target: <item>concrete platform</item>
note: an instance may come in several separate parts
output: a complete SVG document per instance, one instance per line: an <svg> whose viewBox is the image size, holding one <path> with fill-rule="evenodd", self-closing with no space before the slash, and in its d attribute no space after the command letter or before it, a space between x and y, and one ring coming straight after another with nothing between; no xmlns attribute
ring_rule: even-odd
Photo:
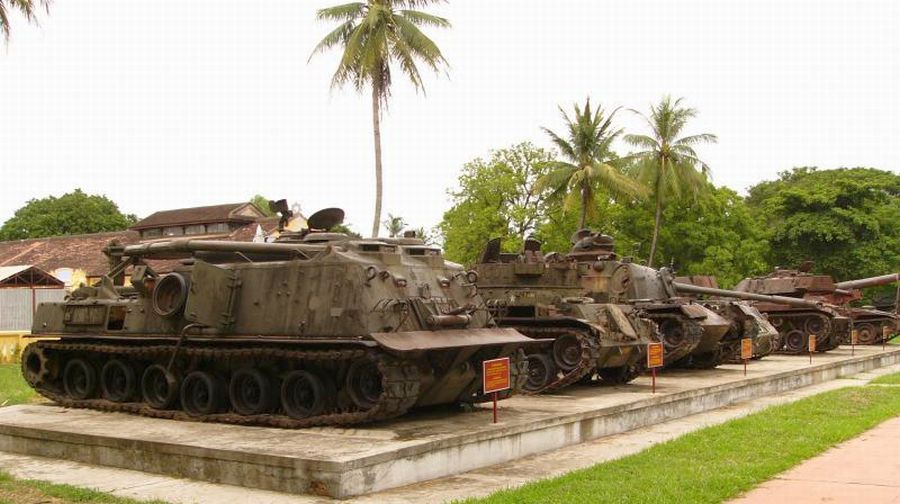
<svg viewBox="0 0 900 504"><path fill-rule="evenodd" d="M890 347L885 351L877 348L857 348L854 358L846 348L815 356L812 366L806 357L775 356L751 364L746 378L740 366L725 366L711 371L667 372L659 377L657 395L650 395L648 378L641 378L634 384L618 388L580 387L557 395L515 398L501 403L501 424L492 426L488 409L472 412L426 411L398 420L355 429L318 428L294 431L169 421L40 405L19 406L0 409L0 451L28 454L291 493L311 493L342 498L456 474L748 400L790 390L900 362L900 349Z"/></svg>

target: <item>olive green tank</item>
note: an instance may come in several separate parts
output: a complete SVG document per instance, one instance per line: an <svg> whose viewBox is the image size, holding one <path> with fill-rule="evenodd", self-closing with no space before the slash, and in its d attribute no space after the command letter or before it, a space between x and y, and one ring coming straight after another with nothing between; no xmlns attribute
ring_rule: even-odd
<svg viewBox="0 0 900 504"><path fill-rule="evenodd" d="M525 349L535 341L509 328L498 328L477 293L474 274L444 260L440 250L417 239L352 239L342 234L323 232L342 221L343 211L328 208L309 218L310 231L283 234L275 244L180 239L125 246L112 244L105 250L112 267L99 285L78 287L64 302L40 304L34 317L33 336L59 338L33 342L23 351L22 370L26 381L43 395L64 406L127 412L157 417L288 427L355 424L396 417L417 406L487 401L481 389L483 360L504 357L511 359L511 388L500 397L520 392L527 379Z"/></svg>
<svg viewBox="0 0 900 504"><path fill-rule="evenodd" d="M646 344L659 339L655 323L639 316L632 306L625 304L598 303L586 295L581 284L581 273L576 260L556 254L543 254L539 240L527 239L522 253L501 253L500 238L489 241L474 269L478 274L479 291L500 325L513 328L531 337L550 339L547 343L531 348L527 354L529 375L526 390L534 393L559 389L574 383L596 380L604 384L624 384L635 378L644 368Z"/></svg>

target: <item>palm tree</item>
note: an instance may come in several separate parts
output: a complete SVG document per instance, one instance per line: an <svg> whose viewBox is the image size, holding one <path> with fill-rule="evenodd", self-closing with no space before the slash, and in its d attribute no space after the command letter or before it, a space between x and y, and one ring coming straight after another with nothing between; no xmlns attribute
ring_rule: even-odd
<svg viewBox="0 0 900 504"><path fill-rule="evenodd" d="M399 216L395 216L388 212L388 218L382 223L387 231L388 231L389 237L394 238L399 236L403 231L407 224L403 218Z"/></svg>
<svg viewBox="0 0 900 504"><path fill-rule="evenodd" d="M49 11L50 0L0 0L0 32L3 36L5 41L9 42L10 32L9 19L8 17L10 9L18 10L29 22L36 22L36 7L42 7L47 11Z"/></svg>
<svg viewBox="0 0 900 504"><path fill-rule="evenodd" d="M550 137L566 160L546 163L551 171L536 182L535 189L541 191L548 189L559 195L565 194L564 208L567 212L580 204L579 229L584 228L587 218L595 213L597 189L605 189L611 196L640 196L646 191L637 182L623 174L616 165L617 161L611 147L612 142L622 133L622 129L613 129L612 120L618 109L606 116L600 104L593 111L588 97L583 108L574 104L574 121L560 106L560 111L567 125L567 139L546 128L542 128Z"/></svg>
<svg viewBox="0 0 900 504"><path fill-rule="evenodd" d="M376 238L381 224L382 188L382 165L380 119L382 106L386 106L392 81L391 65L396 63L417 90L424 90L423 82L417 65L419 61L437 73L447 63L437 45L420 30L419 26L450 27L450 23L446 19L412 9L443 1L439 0L366 0L317 10L317 19L321 20L339 22L338 26L321 40L314 49L311 56L340 45L343 53L337 69L332 78L332 88L350 83L360 92L367 85L371 85L373 126L375 154L376 196L372 235Z"/></svg>
<svg viewBox="0 0 900 504"><path fill-rule="evenodd" d="M693 147L701 143L714 143L718 140L715 135L706 133L679 137L687 121L697 115L697 109L682 106L682 97L675 100L665 95L657 105L651 105L651 112L649 117L633 110L631 111L642 116L652 131L652 135L625 135L625 140L644 150L628 157L635 160L634 174L637 179L650 187L655 203L655 223L648 265L652 266L656 250L661 220L663 204L668 197L689 194L695 197L706 189L710 172L709 166L699 158Z"/></svg>

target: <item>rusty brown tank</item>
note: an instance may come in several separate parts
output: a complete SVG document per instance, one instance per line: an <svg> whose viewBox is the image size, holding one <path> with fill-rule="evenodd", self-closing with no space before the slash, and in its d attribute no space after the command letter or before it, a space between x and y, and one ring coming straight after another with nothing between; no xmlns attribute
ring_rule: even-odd
<svg viewBox="0 0 900 504"><path fill-rule="evenodd" d="M65 302L40 304L34 319L33 336L58 337L57 341L35 341L25 348L21 367L27 382L43 395L64 406L127 412L158 417L286 427L356 424L395 417L419 406L484 401L481 386L482 361L505 356L511 359L511 388L500 397L521 391L526 379L525 348L535 341L510 328L498 328L486 310L474 284L475 274L444 260L440 250L417 239L353 239L342 234L306 232L282 234L276 243L247 243L183 239L106 248L112 268L99 285L76 289ZM342 220L341 210L330 208L309 218L311 229L326 230ZM172 272L160 274L155 269L161 260L177 262Z"/></svg>
<svg viewBox="0 0 900 504"><path fill-rule="evenodd" d="M654 322L639 315L633 306L626 304L598 303L588 296L581 284L582 269L577 261L555 253L543 254L540 241L530 239L525 241L523 250L518 253L502 253L500 238L489 241L474 268L478 275L479 291L500 325L513 328L531 337L550 339L546 344L532 347L527 354L529 375L526 389L534 393L556 390L575 383L595 380L603 384L624 384L638 376L644 368L646 345L659 339Z"/></svg>
<svg viewBox="0 0 900 504"><path fill-rule="evenodd" d="M779 338L778 331L768 322L767 318L748 301L737 300L719 297L705 297L698 302L730 321L729 329L722 341L724 360L730 363L738 363L742 362L741 345L741 339L750 338L752 342L752 359L759 359L773 352L774 346ZM716 277L699 275L675 277L677 283L715 289L719 288Z"/></svg>
<svg viewBox="0 0 900 504"><path fill-rule="evenodd" d="M900 273L894 273L885 275L835 283L835 291L829 295L823 297L830 302L841 306L846 314L851 320L852 328L857 330L860 344L881 344L900 335L900 284L891 309L879 309L873 306L853 306L849 303L862 299L862 289L870 287L894 284L900 282ZM845 343L850 342L845 339Z"/></svg>
<svg viewBox="0 0 900 504"><path fill-rule="evenodd" d="M815 308L791 305L786 303L761 301L754 302L755 307L768 316L769 321L777 328L781 339L776 345L776 351L793 354L807 352L809 348L809 335L815 335L816 351L821 352L836 348L849 336L850 320L845 311L831 303L836 287L832 277L810 273L811 264L806 264L799 269L778 269L764 277L743 279L734 289L743 292L770 295L814 302L818 304Z"/></svg>

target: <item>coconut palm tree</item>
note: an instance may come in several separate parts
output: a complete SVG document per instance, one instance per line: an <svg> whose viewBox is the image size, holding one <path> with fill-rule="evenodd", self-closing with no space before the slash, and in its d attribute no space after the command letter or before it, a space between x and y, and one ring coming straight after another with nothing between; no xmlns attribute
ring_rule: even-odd
<svg viewBox="0 0 900 504"><path fill-rule="evenodd" d="M389 237L394 238L400 236L404 229L407 225L406 221L400 216L395 216L388 212L388 218L382 223L388 232Z"/></svg>
<svg viewBox="0 0 900 504"><path fill-rule="evenodd" d="M423 81L417 65L421 63L438 73L447 63L437 45L421 31L419 27L426 26L445 28L451 25L446 19L413 9L440 2L443 0L366 0L322 9L317 12L317 20L339 22L337 27L322 39L313 50L312 56L338 46L342 47L342 57L332 79L332 88L351 83L358 91L362 91L367 85L371 87L373 126L375 154L376 196L372 235L376 238L381 224L382 188L382 159L380 121L382 108L387 104L392 82L392 65L397 65L417 90L424 90Z"/></svg>
<svg viewBox="0 0 900 504"><path fill-rule="evenodd" d="M11 9L18 10L29 22L36 22L36 8L43 7L47 12L49 9L50 0L0 0L0 33L2 33L4 40L8 42L10 36L9 13Z"/></svg>
<svg viewBox="0 0 900 504"><path fill-rule="evenodd" d="M634 176L649 187L655 203L655 223L648 265L652 266L656 250L663 207L668 197L688 195L695 197L706 189L710 172L709 166L699 158L693 147L702 143L714 143L718 140L715 135L706 133L680 137L687 121L697 115L697 109L682 106L683 97L674 100L669 96L664 96L658 104L652 105L650 115L646 116L637 111L631 111L644 118L651 131L650 135L625 135L624 139L633 145L644 150L628 157L636 161L633 166Z"/></svg>
<svg viewBox="0 0 900 504"><path fill-rule="evenodd" d="M546 128L542 128L550 137L565 159L546 162L551 171L539 179L535 185L536 191L551 190L554 194L565 195L564 208L567 212L580 205L579 229L583 228L588 217L593 216L597 202L597 190L603 188L611 196L639 196L645 193L645 188L621 172L617 165L616 157L611 148L612 143L623 131L612 127L612 120L618 109L607 116L600 105L593 110L588 97L583 108L574 104L574 119L559 107L568 131L565 138Z"/></svg>

